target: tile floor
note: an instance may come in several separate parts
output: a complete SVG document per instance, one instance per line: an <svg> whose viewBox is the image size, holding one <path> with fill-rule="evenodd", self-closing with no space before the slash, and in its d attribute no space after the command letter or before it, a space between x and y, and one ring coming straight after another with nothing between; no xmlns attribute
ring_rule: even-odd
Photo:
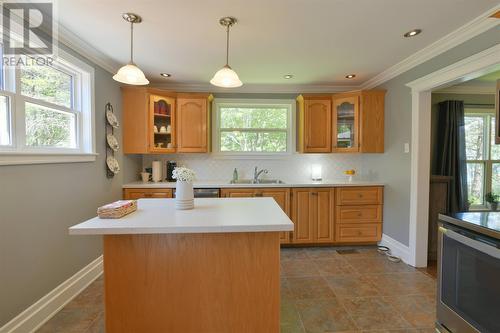
<svg viewBox="0 0 500 333"><path fill-rule="evenodd" d="M418 270L404 264L390 262L373 248L358 248L354 251L338 251L330 246L321 248L288 248L282 250L281 271L281 332L286 333L366 332L381 333L387 332L398 333L434 333L436 279L424 270ZM103 281L101 277L93 283L84 291L37 331L38 333L77 332L91 333L104 332L103 293Z"/></svg>

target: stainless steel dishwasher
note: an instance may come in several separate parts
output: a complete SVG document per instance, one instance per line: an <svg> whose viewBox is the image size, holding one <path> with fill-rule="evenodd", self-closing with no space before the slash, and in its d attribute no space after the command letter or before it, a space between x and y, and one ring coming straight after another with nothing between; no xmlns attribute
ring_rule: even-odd
<svg viewBox="0 0 500 333"><path fill-rule="evenodd" d="M194 193L194 198L216 198L220 197L220 189L216 188L195 188L193 189ZM173 192L173 196L175 199L176 195L176 190L174 187Z"/></svg>

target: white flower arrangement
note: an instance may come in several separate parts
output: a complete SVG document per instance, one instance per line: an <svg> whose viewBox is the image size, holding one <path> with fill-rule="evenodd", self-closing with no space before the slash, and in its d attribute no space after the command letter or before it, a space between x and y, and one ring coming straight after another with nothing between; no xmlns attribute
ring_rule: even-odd
<svg viewBox="0 0 500 333"><path fill-rule="evenodd" d="M195 172L191 169L184 167L175 167L172 173L172 178L177 180L178 181L182 181L192 183L194 180L196 176Z"/></svg>

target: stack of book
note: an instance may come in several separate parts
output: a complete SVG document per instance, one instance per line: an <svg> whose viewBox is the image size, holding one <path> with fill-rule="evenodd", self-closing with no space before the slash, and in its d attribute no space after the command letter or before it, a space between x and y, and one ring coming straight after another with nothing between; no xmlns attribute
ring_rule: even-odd
<svg viewBox="0 0 500 333"><path fill-rule="evenodd" d="M137 210L137 200L120 200L115 202L108 204L98 208L97 213L99 218L106 219L113 219L120 218L124 216Z"/></svg>

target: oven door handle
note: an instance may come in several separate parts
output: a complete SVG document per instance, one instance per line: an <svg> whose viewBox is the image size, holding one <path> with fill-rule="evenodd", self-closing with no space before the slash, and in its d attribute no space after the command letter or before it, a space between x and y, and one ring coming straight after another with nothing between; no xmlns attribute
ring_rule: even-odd
<svg viewBox="0 0 500 333"><path fill-rule="evenodd" d="M462 235L456 232L441 226L440 225L439 231L445 235L457 241L477 250L500 260L500 249L493 246Z"/></svg>

